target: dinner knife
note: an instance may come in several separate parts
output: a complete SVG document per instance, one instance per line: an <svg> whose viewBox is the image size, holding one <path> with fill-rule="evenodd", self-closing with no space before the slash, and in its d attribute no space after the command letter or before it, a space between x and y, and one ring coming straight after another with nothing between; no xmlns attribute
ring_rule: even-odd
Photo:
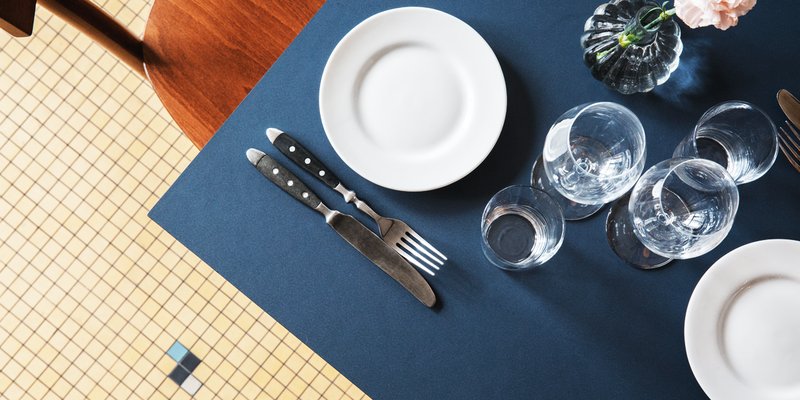
<svg viewBox="0 0 800 400"><path fill-rule="evenodd" d="M785 89L780 89L777 94L777 99L780 107L789 120L793 124L798 127L800 127L800 102L798 99Z"/></svg>
<svg viewBox="0 0 800 400"><path fill-rule="evenodd" d="M297 200L324 216L327 224L332 228L347 242L405 288L418 300L427 306L432 307L436 302L436 297L427 281L403 258L374 233L351 216L329 208L301 181L292 173L267 154L259 150L252 148L246 151L246 155L251 164L265 177Z"/></svg>

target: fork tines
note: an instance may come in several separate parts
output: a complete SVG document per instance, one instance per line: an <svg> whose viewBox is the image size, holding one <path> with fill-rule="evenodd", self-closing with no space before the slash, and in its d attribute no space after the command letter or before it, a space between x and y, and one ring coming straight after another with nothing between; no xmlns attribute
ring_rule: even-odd
<svg viewBox="0 0 800 400"><path fill-rule="evenodd" d="M447 259L445 256L414 231L408 230L395 244L396 251L418 268L432 276L436 275L433 269L438 271Z"/></svg>
<svg viewBox="0 0 800 400"><path fill-rule="evenodd" d="M792 166L800 173L800 134L798 131L790 122L786 121L785 124L789 131L793 134L791 135L781 126L779 129L781 133L778 137L779 141L779 146L782 152Z"/></svg>

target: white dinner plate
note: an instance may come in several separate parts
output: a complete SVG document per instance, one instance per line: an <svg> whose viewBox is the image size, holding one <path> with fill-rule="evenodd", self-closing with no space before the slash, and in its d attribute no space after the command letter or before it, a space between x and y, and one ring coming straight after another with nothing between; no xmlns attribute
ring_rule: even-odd
<svg viewBox="0 0 800 400"><path fill-rule="evenodd" d="M338 44L328 60L321 79L319 101L322 123L329 141L342 160L362 177L380 186L403 191L424 191L442 187L461 179L477 167L487 156L497 141L505 119L507 102L505 80L497 58L485 40L471 27L454 16L431 8L408 7L394 9L376 14L357 25Z"/></svg>
<svg viewBox="0 0 800 400"><path fill-rule="evenodd" d="M685 320L685 340L688 359L698 383L712 400L800 400L800 242L789 240L766 240L745 245L729 253L716 262L700 280L690 299Z"/></svg>

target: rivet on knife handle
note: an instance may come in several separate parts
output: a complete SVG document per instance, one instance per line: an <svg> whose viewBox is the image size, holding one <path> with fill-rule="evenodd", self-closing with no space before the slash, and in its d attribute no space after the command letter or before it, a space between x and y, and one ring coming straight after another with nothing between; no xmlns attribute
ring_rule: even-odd
<svg viewBox="0 0 800 400"><path fill-rule="evenodd" d="M328 186L335 189L340 183L340 180L317 158L309 151L293 138L289 135L275 128L268 128L267 135L269 139L277 149L291 160L308 172L322 181Z"/></svg>
<svg viewBox="0 0 800 400"><path fill-rule="evenodd" d="M249 149L246 154L248 159L262 175L299 201L309 207L318 211L321 201L316 194L311 191L306 185L287 169L269 156L259 150L253 149Z"/></svg>
<svg viewBox="0 0 800 400"><path fill-rule="evenodd" d="M316 157L296 140L288 134L276 128L267 128L267 137L274 146L296 164L300 166L308 172L342 195L346 202L355 204L356 208L370 216L379 226L382 234L385 232L387 221L378 214L366 203L357 197L355 192L346 188L336 176Z"/></svg>

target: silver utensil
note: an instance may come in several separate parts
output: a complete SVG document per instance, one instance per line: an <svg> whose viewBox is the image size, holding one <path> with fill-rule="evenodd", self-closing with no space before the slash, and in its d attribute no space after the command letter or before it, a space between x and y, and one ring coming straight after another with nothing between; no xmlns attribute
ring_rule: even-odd
<svg viewBox="0 0 800 400"><path fill-rule="evenodd" d="M785 89L781 89L776 96L780 107L789 120L785 122L786 130L783 126L779 127L780 134L778 136L780 149L791 165L800 173L800 133L798 132L800 125L800 101ZM787 131L788 129L794 135L790 135Z"/></svg>
<svg viewBox="0 0 800 400"><path fill-rule="evenodd" d="M786 121L785 124L788 129L793 134L794 138L785 130L783 126L779 127L780 134L778 135L779 143L779 147L781 151L796 171L800 172L800 134L796 128L794 128L790 122Z"/></svg>
<svg viewBox="0 0 800 400"><path fill-rule="evenodd" d="M372 218L378 225L381 238L401 255L416 267L432 276L436 275L434 270L439 270L447 259L444 255L401 220L381 216L363 201L356 197L356 193L344 187L340 180L315 156L287 133L275 128L268 128L267 137L274 146L296 164L342 195L347 203L352 203L360 210Z"/></svg>
<svg viewBox="0 0 800 400"><path fill-rule="evenodd" d="M337 232L343 239L399 283L417 299L428 307L432 307L436 302L436 297L427 281L402 257L370 230L351 216L329 208L301 181L293 174L268 155L256 149L249 149L246 153L248 159L262 175L286 192L302 203L323 215L327 224Z"/></svg>

